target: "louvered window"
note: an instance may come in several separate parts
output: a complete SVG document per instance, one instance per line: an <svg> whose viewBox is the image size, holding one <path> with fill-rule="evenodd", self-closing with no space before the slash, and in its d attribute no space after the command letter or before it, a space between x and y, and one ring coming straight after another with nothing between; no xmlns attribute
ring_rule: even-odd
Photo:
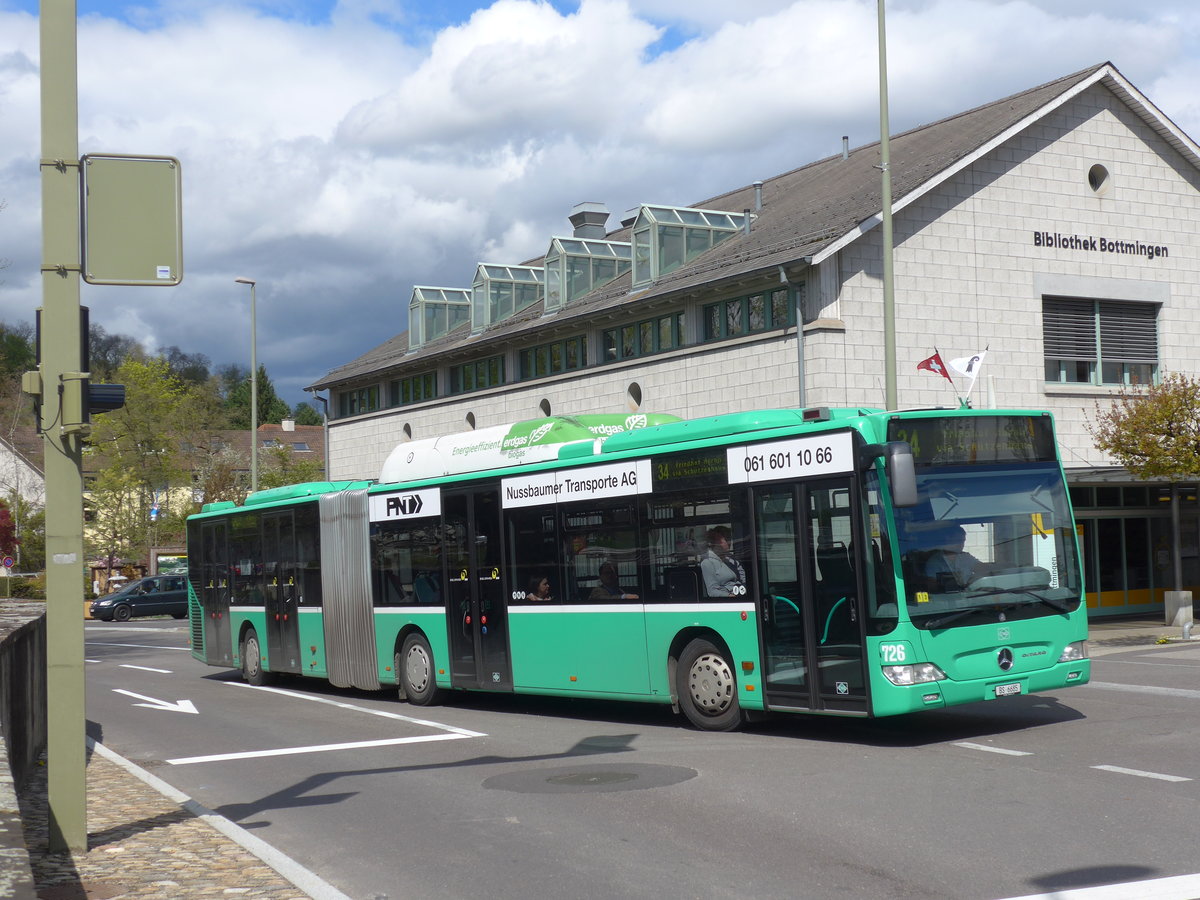
<svg viewBox="0 0 1200 900"><path fill-rule="evenodd" d="M1046 380L1052 382L1096 384L1152 384L1158 379L1157 317L1159 306L1154 304L1102 300L1098 301L1061 298L1045 298L1043 302L1044 351Z"/></svg>

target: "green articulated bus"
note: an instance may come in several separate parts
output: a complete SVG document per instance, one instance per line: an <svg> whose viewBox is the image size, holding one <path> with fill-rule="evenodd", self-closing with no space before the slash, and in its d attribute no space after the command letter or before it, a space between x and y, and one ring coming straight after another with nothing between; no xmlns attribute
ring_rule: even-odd
<svg viewBox="0 0 1200 900"><path fill-rule="evenodd" d="M191 652L209 665L238 668L252 685L285 673L362 689L398 688L401 699L427 706L452 689L630 700L670 704L701 730L727 730L766 712L883 716L1086 684L1090 675L1079 550L1051 416L1046 412L959 409L902 411L815 409L748 412L687 421L666 415L552 417L397 446L376 481L303 484L253 493L244 504L210 503L188 522Z"/></svg>

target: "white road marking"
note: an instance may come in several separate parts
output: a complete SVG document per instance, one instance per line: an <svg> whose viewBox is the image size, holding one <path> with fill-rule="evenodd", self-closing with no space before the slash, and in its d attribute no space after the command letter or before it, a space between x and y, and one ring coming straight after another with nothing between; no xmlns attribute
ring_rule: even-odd
<svg viewBox="0 0 1200 900"><path fill-rule="evenodd" d="M1200 668L1200 663L1174 663L1152 662L1142 662L1134 660L1106 660L1105 665L1114 664L1122 664L1161 667L1169 667Z"/></svg>
<svg viewBox="0 0 1200 900"><path fill-rule="evenodd" d="M418 743L466 739L468 735L456 734L433 735L320 745L305 746L258 751L251 751L172 759L165 760L169 765L186 765L200 763L294 755Z"/></svg>
<svg viewBox="0 0 1200 900"><path fill-rule="evenodd" d="M120 667L144 671L166 674L172 674L172 671L163 669L127 664L121 664Z"/></svg>
<svg viewBox="0 0 1200 900"><path fill-rule="evenodd" d="M85 662L90 663L99 663L103 661L99 659L95 659L87 658L85 656Z"/></svg>
<svg viewBox="0 0 1200 900"><path fill-rule="evenodd" d="M145 701L134 705L167 711L173 711L198 714L198 711L192 702L186 699L173 702L161 700L120 689L113 689L114 692Z"/></svg>
<svg viewBox="0 0 1200 900"><path fill-rule="evenodd" d="M115 753L103 745L87 738L87 745L100 755L116 764L205 822L217 831L234 841L285 877L302 892L315 900L352 900L349 897L269 844L215 813L160 779Z"/></svg>
<svg viewBox="0 0 1200 900"><path fill-rule="evenodd" d="M1099 770L1148 778L1170 782L1184 782L1191 781L1191 778L1157 773L1111 765L1097 765L1090 768Z"/></svg>
<svg viewBox="0 0 1200 900"><path fill-rule="evenodd" d="M117 647L126 647L161 650L189 651L190 647L144 645L103 641L86 641L85 643L98 646Z"/></svg>
<svg viewBox="0 0 1200 900"><path fill-rule="evenodd" d="M317 696L271 687L256 687L240 682L223 682L232 686L267 692L289 697L333 706L339 708L355 711L446 731L464 737L486 737L486 733L481 733L429 720L419 719L395 713L373 709Z"/></svg>
<svg viewBox="0 0 1200 900"><path fill-rule="evenodd" d="M1028 756L1033 754L1029 752L1008 749L992 746L970 742L955 742L954 746L1006 755L1017 756Z"/></svg>
<svg viewBox="0 0 1200 900"><path fill-rule="evenodd" d="M1142 881L1085 888L1058 890L1046 893L1009 898L1005 900L1194 900L1200 896L1200 874L1189 874Z"/></svg>
<svg viewBox="0 0 1200 900"><path fill-rule="evenodd" d="M1182 697L1192 699L1200 699L1200 690L1196 690L1138 685L1130 685L1092 681L1082 687L1090 687L1104 690L1151 694L1165 696Z"/></svg>

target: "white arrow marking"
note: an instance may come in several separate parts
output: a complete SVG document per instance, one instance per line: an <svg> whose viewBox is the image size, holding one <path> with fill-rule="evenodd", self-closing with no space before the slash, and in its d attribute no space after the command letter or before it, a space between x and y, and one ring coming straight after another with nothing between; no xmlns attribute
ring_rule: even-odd
<svg viewBox="0 0 1200 900"><path fill-rule="evenodd" d="M140 666L129 664L121 664L121 667L144 671L166 674L172 674L171 670L164 670L164 669Z"/></svg>
<svg viewBox="0 0 1200 900"><path fill-rule="evenodd" d="M197 710L190 700L181 700L174 703L149 697L120 689L112 689L117 693L142 700L147 702L135 704L149 708L198 714Z"/></svg>

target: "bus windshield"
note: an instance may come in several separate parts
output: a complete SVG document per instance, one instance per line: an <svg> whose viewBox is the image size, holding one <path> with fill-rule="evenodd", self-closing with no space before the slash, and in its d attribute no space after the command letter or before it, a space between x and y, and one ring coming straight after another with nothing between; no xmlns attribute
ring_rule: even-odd
<svg viewBox="0 0 1200 900"><path fill-rule="evenodd" d="M917 474L919 505L896 510L897 535L906 585L905 593L910 617L916 626L930 630L1000 621L1066 615L1078 607L1081 597L1075 532L1059 465L1050 462L1010 463L921 468Z"/></svg>

